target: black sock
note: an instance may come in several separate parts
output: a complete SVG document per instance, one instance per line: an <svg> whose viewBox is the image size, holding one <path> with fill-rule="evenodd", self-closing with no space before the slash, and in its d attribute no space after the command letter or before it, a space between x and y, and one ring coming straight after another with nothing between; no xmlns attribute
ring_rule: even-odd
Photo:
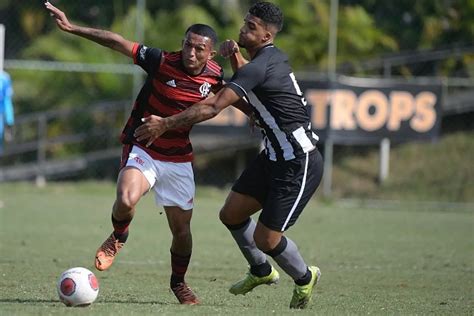
<svg viewBox="0 0 474 316"><path fill-rule="evenodd" d="M299 279L294 281L296 282L295 283L300 286L306 285L310 283L312 276L311 272L308 268L307 271L305 275Z"/></svg>
<svg viewBox="0 0 474 316"><path fill-rule="evenodd" d="M127 230L125 233L119 233L115 231L113 233L116 239L118 239L121 243L125 243L128 237L129 233Z"/></svg>
<svg viewBox="0 0 474 316"><path fill-rule="evenodd" d="M259 277L268 276L271 272L271 265L267 262L269 261L265 261L264 263L257 265L251 266L250 268L250 272L254 275Z"/></svg>
<svg viewBox="0 0 474 316"><path fill-rule="evenodd" d="M131 218L125 220L119 221L114 218L113 213L111 217L111 218L114 229L113 233L116 239L118 239L121 243L125 243L128 237L129 233L129 232L128 228L131 222Z"/></svg>
<svg viewBox="0 0 474 316"><path fill-rule="evenodd" d="M170 287L172 288L176 287L179 283L184 283L184 278L183 276L179 276L172 274L170 278Z"/></svg>
<svg viewBox="0 0 474 316"><path fill-rule="evenodd" d="M170 250L171 258L171 265L172 271L170 279L170 287L172 288L176 287L179 283L184 283L184 279L190 262L191 254L185 256L179 255Z"/></svg>

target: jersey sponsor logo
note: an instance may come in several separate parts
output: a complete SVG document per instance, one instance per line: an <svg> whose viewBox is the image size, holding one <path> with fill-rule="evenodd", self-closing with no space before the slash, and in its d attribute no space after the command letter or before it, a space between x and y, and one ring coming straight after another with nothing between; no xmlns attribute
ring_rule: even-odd
<svg viewBox="0 0 474 316"><path fill-rule="evenodd" d="M207 82L205 82L200 86L199 90L201 94L202 97L207 97L210 92L211 84Z"/></svg>
<svg viewBox="0 0 474 316"><path fill-rule="evenodd" d="M139 165L143 166L144 164L144 160L137 156L133 158Z"/></svg>
<svg viewBox="0 0 474 316"><path fill-rule="evenodd" d="M145 54L147 49L148 49L147 47L143 45L140 50L139 53L139 58L144 61L145 59Z"/></svg>
<svg viewBox="0 0 474 316"><path fill-rule="evenodd" d="M177 87L176 83L174 79L168 81L165 83L169 86L173 87Z"/></svg>

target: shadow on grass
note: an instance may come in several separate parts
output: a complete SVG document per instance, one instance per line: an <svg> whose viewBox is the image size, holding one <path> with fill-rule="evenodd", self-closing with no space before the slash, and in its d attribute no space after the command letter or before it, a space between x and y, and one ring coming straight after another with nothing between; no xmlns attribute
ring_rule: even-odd
<svg viewBox="0 0 474 316"><path fill-rule="evenodd" d="M139 301L117 300L100 300L93 303L94 306L112 304L142 305L144 306L147 305L154 306L152 305L169 306L189 306L187 305L182 305L177 302L175 303L155 301ZM0 299L0 304L4 303L23 304L57 304L63 306L63 303L58 300L44 299ZM229 305L222 302L204 303L202 302L196 306L201 307L210 307L214 308L219 307L228 307ZM79 306L74 308L87 308L89 306ZM66 307L69 308L73 308L75 307Z"/></svg>
<svg viewBox="0 0 474 316"><path fill-rule="evenodd" d="M62 303L58 300L54 300L38 299L0 299L0 303L21 303L19 304L26 303Z"/></svg>
<svg viewBox="0 0 474 316"><path fill-rule="evenodd" d="M100 300L102 301L95 302L94 305L108 304L112 303L113 304L127 304L148 305L171 305L168 303L156 301L140 301L118 300ZM21 304L28 303L56 303L61 304L63 303L58 300L44 299L0 299L0 303L17 303Z"/></svg>

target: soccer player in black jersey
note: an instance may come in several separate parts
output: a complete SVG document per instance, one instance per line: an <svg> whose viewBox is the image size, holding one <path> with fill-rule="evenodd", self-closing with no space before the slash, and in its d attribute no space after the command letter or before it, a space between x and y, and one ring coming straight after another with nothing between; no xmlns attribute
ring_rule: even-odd
<svg viewBox="0 0 474 316"><path fill-rule="evenodd" d="M258 2L250 8L240 32L238 43L228 40L221 45L221 54L230 59L235 72L229 83L214 96L204 100L176 115L165 118L154 116L148 119L147 123L137 128L135 134L138 140L146 140L148 144L168 129L184 126L208 119L218 114L221 110L243 98L249 100L249 112L261 127L265 148L245 170L232 188L220 213L220 218L229 230L250 266L250 270L245 278L232 286L229 291L234 294L246 294L258 285L276 283L280 276L267 260L267 254L296 282L289 308L305 308L311 299L313 288L321 276L317 266L308 266L303 259L295 243L284 235L285 231L294 224L320 183L322 175L322 158L316 147L318 137L312 132L310 118L310 107L305 100L289 65L287 56L274 46L273 39L282 28L283 18L281 10L272 3ZM239 46L246 49L250 57L250 61L245 60L239 51ZM261 210L257 224L249 216Z"/></svg>
<svg viewBox="0 0 474 316"><path fill-rule="evenodd" d="M181 304L193 305L200 302L185 281L185 277L192 253L192 236L190 226L192 215L195 184L191 165L193 154L189 136L191 125L169 130L151 143L140 142L133 135L137 126L143 124L142 118L153 114L165 117L178 113L207 97L210 92L219 90L222 86L222 68L212 60L217 51L213 48L218 39L215 31L209 26L201 24L192 24L185 33L181 51L169 52L130 41L113 32L74 25L69 22L65 14L47 1L45 7L55 19L58 26L63 31L83 37L115 50L133 59L134 63L142 67L147 73L147 79L136 100L132 111L121 136L123 147L121 169L118 177L116 198L112 211L112 223L114 230L97 250L95 258L95 267L101 271L109 269L128 238L130 225L135 213L137 202L149 191L154 191L156 204L164 208L173 238L170 249L171 255L171 270L170 287Z"/></svg>

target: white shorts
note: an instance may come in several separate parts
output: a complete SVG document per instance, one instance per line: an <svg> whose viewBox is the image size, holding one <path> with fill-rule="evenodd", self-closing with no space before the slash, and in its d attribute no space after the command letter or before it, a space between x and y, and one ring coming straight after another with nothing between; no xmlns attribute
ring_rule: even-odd
<svg viewBox="0 0 474 316"><path fill-rule="evenodd" d="M137 146L133 146L132 150L129 155L126 165L128 167L133 167L139 169L147 179L150 185L150 191L153 190L155 194L155 201L157 205L164 206L177 206L184 210L189 210L193 209L193 202L195 191L195 187L193 171L191 162L186 162L180 163L155 160L147 153Z"/></svg>

